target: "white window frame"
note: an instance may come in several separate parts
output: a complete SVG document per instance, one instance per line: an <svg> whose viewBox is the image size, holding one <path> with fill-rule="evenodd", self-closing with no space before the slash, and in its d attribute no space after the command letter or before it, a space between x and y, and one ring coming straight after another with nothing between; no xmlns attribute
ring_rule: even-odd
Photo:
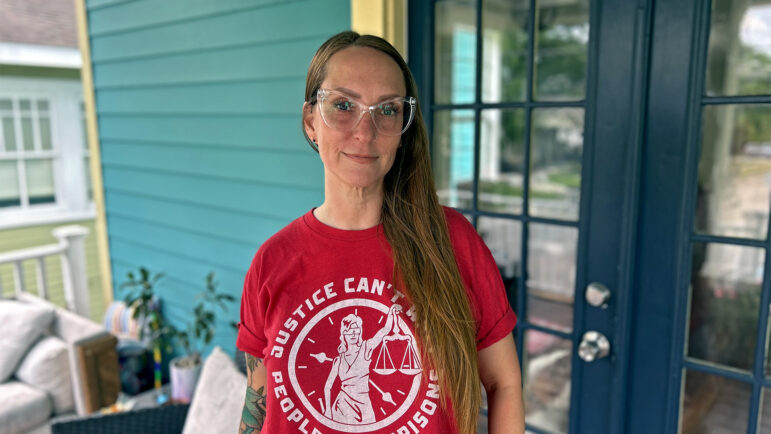
<svg viewBox="0 0 771 434"><path fill-rule="evenodd" d="M31 99L33 106L38 98L49 101L49 109L52 150L39 155L52 156L54 187L56 203L31 205L16 207L0 208L0 230L33 225L56 224L79 220L95 218L95 208L93 202L88 199L85 160L88 155L88 149L84 148L85 133L82 129L80 106L83 99L82 85L79 80L3 77L0 81L0 98L23 99ZM23 143L17 143L17 151L9 154L0 149L0 158L14 155L23 154ZM40 134L35 130L34 135Z"/></svg>

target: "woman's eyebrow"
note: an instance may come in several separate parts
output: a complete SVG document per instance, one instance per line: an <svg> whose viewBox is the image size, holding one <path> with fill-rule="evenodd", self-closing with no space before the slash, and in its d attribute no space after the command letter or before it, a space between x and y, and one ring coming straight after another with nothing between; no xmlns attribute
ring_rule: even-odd
<svg viewBox="0 0 771 434"><path fill-rule="evenodd" d="M361 98L361 95L349 89L342 87L338 87L333 89L345 93L355 98ZM383 101L383 100L397 97L401 97L402 95L397 94L393 93L394 94L389 94L378 97L378 101Z"/></svg>

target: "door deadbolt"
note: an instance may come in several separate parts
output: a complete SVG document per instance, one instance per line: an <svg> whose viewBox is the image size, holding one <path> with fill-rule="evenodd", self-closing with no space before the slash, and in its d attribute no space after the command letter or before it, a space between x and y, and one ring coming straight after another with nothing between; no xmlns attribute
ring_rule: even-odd
<svg viewBox="0 0 771 434"><path fill-rule="evenodd" d="M586 289L585 296L587 303L594 307L598 307L605 310L608 306L608 303L611 297L611 291L603 284L597 282L593 282L588 285Z"/></svg>

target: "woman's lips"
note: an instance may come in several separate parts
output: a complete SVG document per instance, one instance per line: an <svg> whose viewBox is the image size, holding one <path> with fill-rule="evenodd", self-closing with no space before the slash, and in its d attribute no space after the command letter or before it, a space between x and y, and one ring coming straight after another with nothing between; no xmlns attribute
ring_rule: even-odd
<svg viewBox="0 0 771 434"><path fill-rule="evenodd" d="M377 157L362 155L351 154L343 153L344 155L353 161L362 164L367 164L373 162L377 159Z"/></svg>

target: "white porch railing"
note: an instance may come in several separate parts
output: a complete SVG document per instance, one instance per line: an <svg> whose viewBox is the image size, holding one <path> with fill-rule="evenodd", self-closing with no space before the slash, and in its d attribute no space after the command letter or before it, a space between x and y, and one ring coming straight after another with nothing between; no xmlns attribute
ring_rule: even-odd
<svg viewBox="0 0 771 434"><path fill-rule="evenodd" d="M88 232L87 228L75 225L57 227L52 232L59 243L0 253L0 265L7 264L13 264L14 293L18 294L25 291L25 284L22 266L23 261L35 260L35 272L38 294L42 298L49 300L49 290L44 257L59 255L61 260L61 268L64 293L67 309L85 317L90 317L84 240Z"/></svg>

